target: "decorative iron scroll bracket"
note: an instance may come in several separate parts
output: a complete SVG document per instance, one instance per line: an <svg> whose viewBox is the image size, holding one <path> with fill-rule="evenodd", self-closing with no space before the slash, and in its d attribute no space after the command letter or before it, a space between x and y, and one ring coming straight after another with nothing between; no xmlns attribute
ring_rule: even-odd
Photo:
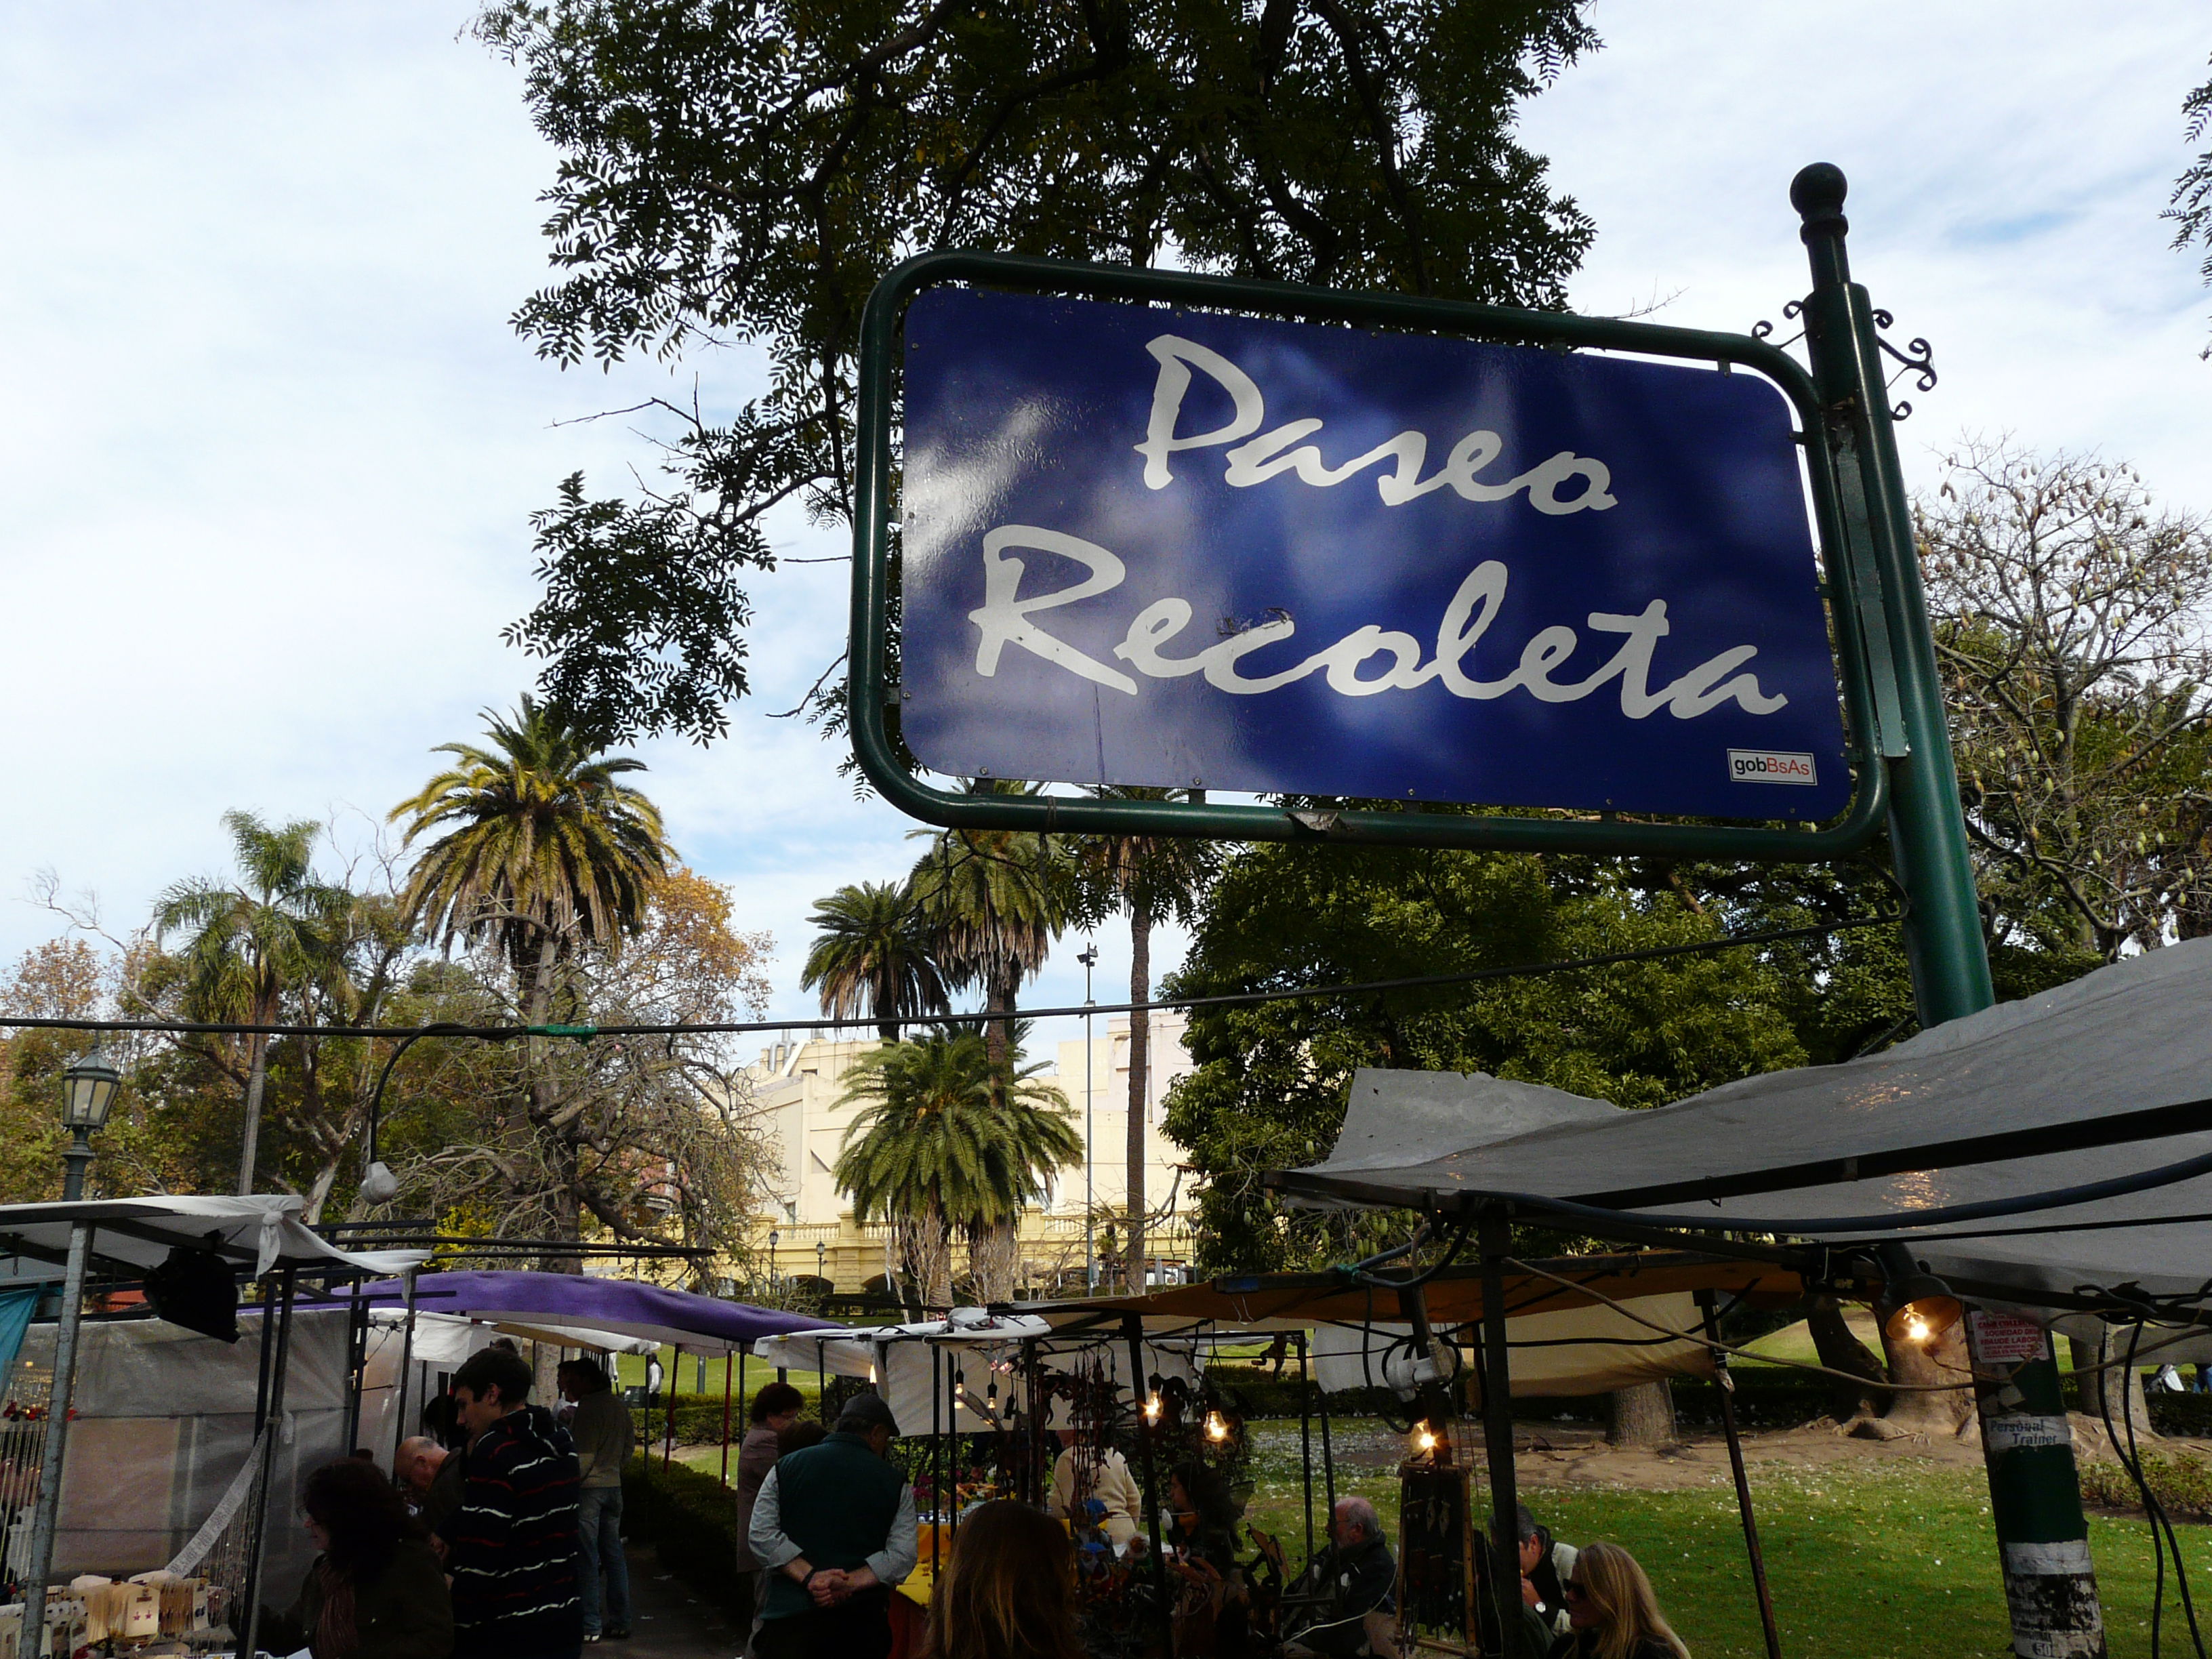
<svg viewBox="0 0 2212 1659"><path fill-rule="evenodd" d="M1909 374L1914 377L1914 388L1923 393L1934 390L1940 377L1932 364L1932 345L1924 337L1915 337L1902 351L1878 332L1875 338L1880 349L1900 366L1888 376L1884 387L1893 386L1899 379ZM1754 323L1749 331L1752 337L1784 349L1804 339L1803 330L1784 340L1773 341L1776 325L1764 318ZM1893 422L1906 421L1913 412L1913 404L1902 398L1889 410ZM1879 329L1887 330L1896 325L1893 313L1878 307L1871 313ZM1802 302L1791 300L1782 307L1784 320L1795 320L1802 314Z"/></svg>

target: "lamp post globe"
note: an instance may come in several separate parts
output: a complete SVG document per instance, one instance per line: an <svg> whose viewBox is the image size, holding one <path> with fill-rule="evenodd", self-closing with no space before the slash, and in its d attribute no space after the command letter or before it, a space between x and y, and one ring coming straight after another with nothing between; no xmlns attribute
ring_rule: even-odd
<svg viewBox="0 0 2212 1659"><path fill-rule="evenodd" d="M119 1071L108 1062L97 1042L92 1052L72 1064L64 1073L64 1123L72 1133L72 1144L63 1154L65 1165L64 1201L75 1202L82 1198L86 1170L93 1158L88 1137L105 1127L121 1080Z"/></svg>

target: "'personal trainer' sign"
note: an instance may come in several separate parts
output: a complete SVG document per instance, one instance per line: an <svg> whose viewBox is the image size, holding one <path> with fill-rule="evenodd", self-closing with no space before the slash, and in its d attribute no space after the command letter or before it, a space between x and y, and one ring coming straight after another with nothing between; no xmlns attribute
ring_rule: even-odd
<svg viewBox="0 0 2212 1659"><path fill-rule="evenodd" d="M905 314L902 731L922 763L948 775L1770 819L1826 819L1850 796L1836 681L1787 400L1759 377L1634 359L1094 301L939 287L916 295Z"/></svg>

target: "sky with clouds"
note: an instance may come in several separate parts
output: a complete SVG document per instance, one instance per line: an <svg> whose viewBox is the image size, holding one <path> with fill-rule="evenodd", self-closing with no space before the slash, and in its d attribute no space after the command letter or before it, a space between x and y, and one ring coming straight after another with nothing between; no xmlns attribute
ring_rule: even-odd
<svg viewBox="0 0 2212 1659"><path fill-rule="evenodd" d="M28 896L45 870L125 933L168 881L227 867L222 812L337 818L354 845L431 770L433 744L475 734L480 708L510 704L532 670L498 635L532 593L528 517L574 469L608 494L650 455L623 420L563 424L655 394L733 405L758 372L743 350L709 362L565 374L535 359L506 318L545 275L537 201L554 161L524 117L514 73L465 36L469 6L387 0L150 8L94 0L0 1L0 198L13 230L0 251L0 684L18 780L0 817L0 961L58 930ZM2212 50L2202 6L2162 0L2085 11L2042 0L1823 7L1696 0L1598 0L1590 15L1607 44L1528 107L1522 131L1599 228L1572 297L1578 308L1732 330L1771 317L1806 284L1786 185L1803 162L1828 159L1850 174L1854 268L1905 336L1928 336L1943 380L1899 434L1915 483L1933 483L1942 445L1967 430L2130 458L2164 499L2212 511L2212 365L2200 362L2212 301L2157 217L2185 155L2178 107ZM908 823L838 776L838 753L797 721L776 720L841 646L845 567L823 562L754 578L756 698L714 748L648 744L649 786L690 863L735 889L742 923L775 934L775 1013L805 1015L796 978L811 900L844 881L894 877L912 860ZM1044 1003L1081 1000L1071 945L1030 995ZM836 556L836 540L793 519L777 532L787 556ZM1101 1000L1127 975L1125 939L1102 935Z"/></svg>

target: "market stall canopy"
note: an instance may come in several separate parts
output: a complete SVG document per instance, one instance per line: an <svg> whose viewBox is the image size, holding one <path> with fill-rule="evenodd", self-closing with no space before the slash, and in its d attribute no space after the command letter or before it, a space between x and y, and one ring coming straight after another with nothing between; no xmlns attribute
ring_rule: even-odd
<svg viewBox="0 0 2212 1659"><path fill-rule="evenodd" d="M545 1333L543 1340L578 1346L597 1346L588 1337L607 1333L701 1353L731 1353L747 1348L762 1336L822 1328L826 1322L811 1316L771 1310L629 1280L583 1274L517 1271L426 1273L416 1279L415 1303L417 1310L457 1316L490 1324L532 1326ZM393 1279L364 1286L359 1294L374 1304L393 1306L405 1302L403 1282Z"/></svg>
<svg viewBox="0 0 2212 1659"><path fill-rule="evenodd" d="M2154 1296L2203 1301L2212 1233L2212 938L2146 952L2058 988L1938 1026L1875 1056L1745 1079L1665 1108L1631 1112L1587 1101L1583 1117L1499 1135L1531 1109L1527 1085L1441 1075L1412 1092L1401 1140L1417 1153L1395 1164L1365 1154L1390 1143L1388 1131L1370 1127L1348 1158L1269 1177L1288 1199L1463 1212L1484 1199L1525 1200L1527 1215L1576 1204L1665 1224L1699 1224L1838 1243L1910 1237L1914 1255L1967 1293L2063 1306L2095 1298L2076 1294L2132 1285ZM1465 1126L1456 1148L1435 1148L1437 1091L1455 1091ZM2156 1170L2190 1176L2133 1190L2081 1190ZM2025 1205L2009 1217L1956 1214L1955 1206ZM1369 1103L1369 1117L1388 1110L1388 1095Z"/></svg>
<svg viewBox="0 0 2212 1659"><path fill-rule="evenodd" d="M174 1249L210 1250L235 1264L249 1264L256 1278L279 1267L389 1274L418 1264L427 1254L419 1250L349 1252L336 1248L303 1224L304 1201L296 1195L170 1196L0 1206L0 1280L58 1280L62 1278L73 1224L84 1221L94 1229L91 1248L94 1261L133 1275L159 1266Z"/></svg>

